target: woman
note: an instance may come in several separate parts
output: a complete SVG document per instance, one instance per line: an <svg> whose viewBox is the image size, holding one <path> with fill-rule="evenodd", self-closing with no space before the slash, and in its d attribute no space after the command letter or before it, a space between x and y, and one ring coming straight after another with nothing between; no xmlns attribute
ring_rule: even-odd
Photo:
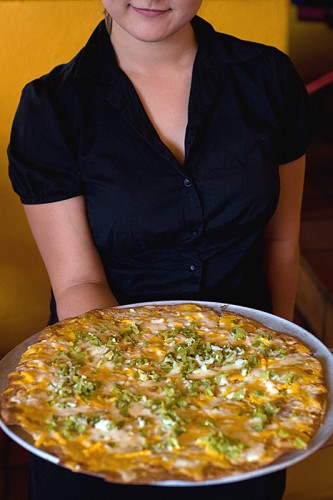
<svg viewBox="0 0 333 500"><path fill-rule="evenodd" d="M87 44L73 60L25 87L14 122L9 150L10 174L14 188L21 198L33 233L47 268L53 291L50 323L91 309L152 300L195 299L234 303L269 311L292 320L296 289L299 223L308 128L306 116L306 93L288 58L275 49L216 33L211 26L195 15L202 2L198 0L104 0L108 23L100 23ZM114 495L132 493L131 487L108 485L97 479L72 473L35 459L32 466L33 498L110 498ZM189 495L202 498L256 498L279 499L283 496L284 474L280 473L252 480L215 487L176 489L139 486L133 490L136 498L154 498Z"/></svg>

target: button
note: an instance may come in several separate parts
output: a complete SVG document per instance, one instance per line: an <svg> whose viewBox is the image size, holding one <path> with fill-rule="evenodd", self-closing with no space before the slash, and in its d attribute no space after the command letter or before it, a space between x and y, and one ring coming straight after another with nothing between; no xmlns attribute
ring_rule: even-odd
<svg viewBox="0 0 333 500"><path fill-rule="evenodd" d="M184 185L187 187L191 187L191 183L189 179L186 178L184 181Z"/></svg>
<svg viewBox="0 0 333 500"><path fill-rule="evenodd" d="M198 270L198 265L196 264L191 264L189 268L190 268L191 271L195 271Z"/></svg>

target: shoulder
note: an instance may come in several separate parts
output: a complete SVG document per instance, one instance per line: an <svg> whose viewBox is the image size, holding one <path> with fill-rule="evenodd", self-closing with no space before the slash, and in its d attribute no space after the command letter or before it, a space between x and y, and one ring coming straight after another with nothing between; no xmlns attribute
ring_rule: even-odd
<svg viewBox="0 0 333 500"><path fill-rule="evenodd" d="M288 71L292 65L288 56L283 52L275 47L260 43L241 39L234 36L216 31L211 25L201 18L197 17L193 21L193 27L199 40L199 44L207 54L212 62L225 70L226 67L231 70L243 69L249 73L278 72L282 71L284 72Z"/></svg>
<svg viewBox="0 0 333 500"><path fill-rule="evenodd" d="M62 113L67 114L75 113L75 108L77 108L77 93L75 89L75 78L76 68L80 59L80 52L68 63L59 65L54 68L48 73L35 79L24 86L16 114L22 119L28 117L35 119L42 116L46 119L49 119L56 114Z"/></svg>
<svg viewBox="0 0 333 500"><path fill-rule="evenodd" d="M77 58L74 58L71 62L58 66L53 69L49 73L35 79L25 85L22 91L22 96L21 101L32 101L32 102L48 100L55 101L59 96L63 99L72 95L73 83L74 82L73 75L75 72L75 67Z"/></svg>
<svg viewBox="0 0 333 500"><path fill-rule="evenodd" d="M275 47L251 41L243 40L231 35L218 32L208 23L200 18L195 18L193 25L194 30L198 38L200 55L199 59L201 65L219 75L221 82L228 80L230 85L244 98L267 104L279 114L283 108L290 106L295 101L307 106L307 93L304 85L288 55Z"/></svg>
<svg viewBox="0 0 333 500"><path fill-rule="evenodd" d="M58 99L65 104L67 100L70 103L74 95L81 86L83 81L87 78L93 80L98 77L98 74L102 65L101 61L102 59L101 54L107 38L104 22L103 20L98 25L85 45L70 61L56 66L49 72L41 76L26 84L22 92L22 98L43 99Z"/></svg>
<svg viewBox="0 0 333 500"><path fill-rule="evenodd" d="M234 36L222 33L215 32L215 54L226 64L231 65L248 64L246 63L257 64L261 64L266 61L273 63L280 61L284 61L288 56L275 47L251 41L240 39Z"/></svg>

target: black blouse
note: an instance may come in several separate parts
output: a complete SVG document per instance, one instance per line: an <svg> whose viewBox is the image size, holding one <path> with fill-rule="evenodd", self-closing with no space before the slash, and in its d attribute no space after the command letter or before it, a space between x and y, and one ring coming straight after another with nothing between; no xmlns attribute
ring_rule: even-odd
<svg viewBox="0 0 333 500"><path fill-rule="evenodd" d="M197 17L192 22L199 44L193 71L185 144L185 163L181 165L161 141L148 118L131 82L118 67L104 22L99 24L86 45L72 61L25 86L15 118L8 152L10 177L15 190L25 204L48 203L84 194L91 228L112 290L121 303L174 299L211 300L270 310L270 297L262 265L263 229L275 210L279 195L279 165L296 159L304 154L309 136L306 92L288 57L277 49L215 32L207 22Z"/></svg>

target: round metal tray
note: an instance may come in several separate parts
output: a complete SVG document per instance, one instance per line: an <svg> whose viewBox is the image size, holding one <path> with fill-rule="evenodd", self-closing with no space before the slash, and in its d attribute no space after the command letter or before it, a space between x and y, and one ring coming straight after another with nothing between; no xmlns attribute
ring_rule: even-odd
<svg viewBox="0 0 333 500"><path fill-rule="evenodd" d="M192 486L220 484L248 479L287 468L305 459L324 445L333 433L333 356L325 345L308 331L293 323L268 313L254 309L228 304L213 302L185 300L180 301L164 301L139 303L123 306L119 308L147 305L168 305L184 303L195 303L213 308L220 312L222 308L256 320L268 327L296 338L309 347L315 356L323 364L328 392L326 413L321 425L305 450L296 450L283 455L269 465L244 473L223 477L217 480L201 482L170 481L158 482L151 484L165 486ZM8 436L28 451L42 458L55 464L59 464L59 458L41 449L34 446L31 437L18 426L8 426L0 420L0 426ZM28 346L37 340L39 332L24 341L8 353L0 362L0 393L6 388L8 374L15 369Z"/></svg>

